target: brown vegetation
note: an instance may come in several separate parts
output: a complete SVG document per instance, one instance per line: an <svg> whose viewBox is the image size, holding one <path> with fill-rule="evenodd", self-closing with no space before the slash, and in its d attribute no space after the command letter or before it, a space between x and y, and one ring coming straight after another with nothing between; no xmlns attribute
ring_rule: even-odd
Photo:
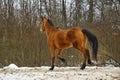
<svg viewBox="0 0 120 80"><path fill-rule="evenodd" d="M99 41L99 50L98 55L99 59L98 60L102 62L106 61L106 60L111 58L118 62L120 62L120 54L119 56L120 50L120 20L120 4L119 0L88 0L85 2L82 0L79 2L78 0L74 0L70 2L68 2L65 0L58 0L60 1L54 0L0 0L0 64L5 65L7 65L11 63L14 63L20 66L37 66L50 65L50 52L47 43L45 34L41 34L39 30L39 16L41 15L45 15L52 20L55 25L61 28L69 28L69 26L80 26L89 30L94 34L96 34L97 37ZM78 51L72 48L73 49L64 50L63 55L67 61L69 66L76 66L80 65L81 60L81 55L76 53L78 53ZM86 5L90 5L90 8L86 9ZM59 62L57 60L56 64ZM98 13L96 12L99 11Z"/></svg>

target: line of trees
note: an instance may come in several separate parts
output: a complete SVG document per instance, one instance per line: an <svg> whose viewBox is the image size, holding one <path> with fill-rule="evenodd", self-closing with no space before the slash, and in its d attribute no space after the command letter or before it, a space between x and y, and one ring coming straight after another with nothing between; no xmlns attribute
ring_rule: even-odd
<svg viewBox="0 0 120 80"><path fill-rule="evenodd" d="M120 35L120 0L0 0L0 63L4 65L11 64L9 63L14 63L20 66L35 66L48 65L50 64L50 60L49 47L48 47L46 39L45 34L41 34L39 30L39 18L42 14L42 16L46 16L52 20L56 27L67 28L71 27L72 26L79 26L83 28L87 28L97 36L99 40L99 55L100 61L104 61L109 58L108 56L112 57L112 59L115 59L118 63L120 60L120 55L119 57L120 49L119 51ZM70 62L68 62L70 66L76 65L76 66L80 64L81 59L81 55L75 50L74 49L70 49L66 51L65 50L63 56Z"/></svg>

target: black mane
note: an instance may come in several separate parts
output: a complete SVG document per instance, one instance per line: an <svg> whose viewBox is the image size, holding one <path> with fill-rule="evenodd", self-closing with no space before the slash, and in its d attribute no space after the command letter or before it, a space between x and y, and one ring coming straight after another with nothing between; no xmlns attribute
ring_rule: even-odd
<svg viewBox="0 0 120 80"><path fill-rule="evenodd" d="M49 19L48 20L49 24L52 26L54 26L53 22Z"/></svg>

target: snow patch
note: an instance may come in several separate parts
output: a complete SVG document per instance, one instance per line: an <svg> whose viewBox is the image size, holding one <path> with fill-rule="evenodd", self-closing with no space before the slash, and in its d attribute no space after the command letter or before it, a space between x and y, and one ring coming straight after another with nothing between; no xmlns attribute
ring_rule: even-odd
<svg viewBox="0 0 120 80"><path fill-rule="evenodd" d="M18 66L15 65L15 64L11 64L3 68L6 69L19 69Z"/></svg>
<svg viewBox="0 0 120 80"><path fill-rule="evenodd" d="M105 67L91 66L87 66L84 70L80 70L80 67L54 67L56 68L52 71L49 71L49 68L51 68L47 66L37 67L19 67L14 64L11 64L3 68L0 68L0 80L120 80L120 67Z"/></svg>

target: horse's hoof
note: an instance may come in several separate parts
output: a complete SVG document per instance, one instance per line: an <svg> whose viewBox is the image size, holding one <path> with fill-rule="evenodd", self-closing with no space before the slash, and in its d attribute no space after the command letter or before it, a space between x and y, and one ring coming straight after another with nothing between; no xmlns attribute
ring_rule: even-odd
<svg viewBox="0 0 120 80"><path fill-rule="evenodd" d="M88 64L92 64L91 60L88 60Z"/></svg>
<svg viewBox="0 0 120 80"><path fill-rule="evenodd" d="M81 69L80 67L81 70L85 69L86 65L82 65Z"/></svg>
<svg viewBox="0 0 120 80"><path fill-rule="evenodd" d="M79 68L82 70L83 70L86 68L84 67Z"/></svg>
<svg viewBox="0 0 120 80"><path fill-rule="evenodd" d="M54 65L53 64L49 70L53 70L54 69Z"/></svg>
<svg viewBox="0 0 120 80"><path fill-rule="evenodd" d="M53 68L48 69L51 70L53 70Z"/></svg>
<svg viewBox="0 0 120 80"><path fill-rule="evenodd" d="M65 66L67 66L67 63L65 59L61 57L58 57L62 62L64 65Z"/></svg>

